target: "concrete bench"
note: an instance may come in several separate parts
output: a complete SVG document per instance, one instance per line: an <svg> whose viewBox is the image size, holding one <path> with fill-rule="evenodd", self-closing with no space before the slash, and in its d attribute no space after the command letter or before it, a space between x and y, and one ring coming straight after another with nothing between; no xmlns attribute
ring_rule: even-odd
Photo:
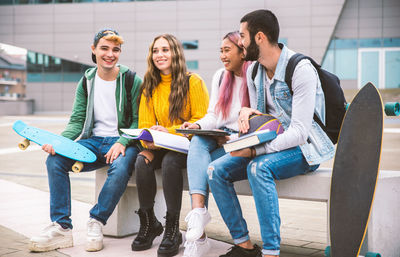
<svg viewBox="0 0 400 257"><path fill-rule="evenodd" d="M400 172L381 170L379 176L372 213L369 221L369 225L362 249L361 254L367 251L378 252L385 256L397 256L400 251L400 245L398 237L400 229ZM278 194L280 198L301 200L329 202L331 175L331 169L321 168L316 171L308 174L287 179L276 182ZM135 176L132 176L129 182L126 190L103 231L105 235L117 237L121 237L137 233L139 229L139 217L134 212L139 209L139 205L135 180ZM154 209L157 217L160 221L164 217L166 208L161 185L161 175L159 169L156 176L158 186ZM96 171L96 200L105 181L107 174L107 167ZM248 180L238 182L234 183L237 194L242 195L252 195ZM188 190L186 171L184 169L184 189ZM329 231L327 237L329 243ZM327 207L329 210L329 203Z"/></svg>

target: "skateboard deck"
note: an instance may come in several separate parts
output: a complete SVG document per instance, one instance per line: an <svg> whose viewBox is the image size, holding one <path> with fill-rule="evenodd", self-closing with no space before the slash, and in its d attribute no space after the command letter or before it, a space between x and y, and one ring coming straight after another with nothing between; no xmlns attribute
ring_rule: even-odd
<svg viewBox="0 0 400 257"><path fill-rule="evenodd" d="M24 151L29 145L29 141L33 141L39 145L48 144L52 145L56 153L79 162L83 162L90 163L95 162L97 158L95 154L85 147L80 144L62 136L52 133L42 129L30 126L23 122L19 120L13 124L13 128L15 132L26 139L18 145ZM79 172L83 167L83 163L75 163L72 167L73 172Z"/></svg>
<svg viewBox="0 0 400 257"><path fill-rule="evenodd" d="M373 84L367 83L357 94L350 105L346 113L342 124L333 167L332 176L330 198L330 229L331 249L330 256L335 257L355 257L359 255L361 246L366 232L374 196L379 169L383 129L383 106L381 97L379 92Z"/></svg>

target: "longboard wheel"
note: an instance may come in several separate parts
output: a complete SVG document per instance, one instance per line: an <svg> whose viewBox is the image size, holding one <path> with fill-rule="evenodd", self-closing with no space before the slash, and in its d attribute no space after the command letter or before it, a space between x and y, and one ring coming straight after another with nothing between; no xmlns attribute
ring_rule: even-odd
<svg viewBox="0 0 400 257"><path fill-rule="evenodd" d="M83 167L83 163L78 161L74 163L72 167L72 171L75 173L79 173L82 169Z"/></svg>
<svg viewBox="0 0 400 257"><path fill-rule="evenodd" d="M399 116L400 112L400 106L399 102L387 102L385 105L385 114L388 116Z"/></svg>
<svg viewBox="0 0 400 257"><path fill-rule="evenodd" d="M329 257L331 257L331 246L327 246L325 249L324 254L324 256Z"/></svg>
<svg viewBox="0 0 400 257"><path fill-rule="evenodd" d="M30 141L27 139L25 139L19 143L18 146L21 150L26 150L29 145L30 145Z"/></svg>
<svg viewBox="0 0 400 257"><path fill-rule="evenodd" d="M365 256L366 257L381 257L381 254L372 252L367 252Z"/></svg>

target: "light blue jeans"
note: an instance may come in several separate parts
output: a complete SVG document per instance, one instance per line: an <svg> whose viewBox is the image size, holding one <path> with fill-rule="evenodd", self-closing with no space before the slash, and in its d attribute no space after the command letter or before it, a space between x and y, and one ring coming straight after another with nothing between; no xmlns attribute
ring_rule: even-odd
<svg viewBox="0 0 400 257"><path fill-rule="evenodd" d="M106 181L98 197L98 201L90 211L90 216L101 222L105 225L107 221L125 190L130 177L134 168L136 157L139 151L136 146L128 146L125 151L125 156L120 155L110 166ZM63 228L72 228L72 222L70 218L71 214L71 195L69 173L75 161L57 154L55 155L49 155L46 162L48 174L48 178L50 193L50 213L51 221L59 223ZM92 171L98 169L107 165L104 155L108 152L111 147L120 137L89 137L91 138L79 140L78 143L86 147L96 154L97 160L93 163L85 163L82 172Z"/></svg>
<svg viewBox="0 0 400 257"><path fill-rule="evenodd" d="M205 206L208 207L208 201L209 191L207 174L207 170L208 166L213 160L217 159L225 154L224 148L218 146L215 139L209 136L203 136L195 135L192 139L190 145L187 160L187 168L189 188L189 194L202 194L205 198Z"/></svg>
<svg viewBox="0 0 400 257"><path fill-rule="evenodd" d="M252 161L250 158L232 157L229 153L209 164L209 184L221 214L230 232L235 244L240 244L250 239L248 233L247 224L243 217L242 212L233 184L233 182L246 179L248 178L252 191L256 206L261 232L263 243L263 254L275 255L279 255L280 251L280 221L278 197L274 180L288 178L308 172L317 168L317 165L310 167L306 161L299 147L284 150L284 151L257 156Z"/></svg>

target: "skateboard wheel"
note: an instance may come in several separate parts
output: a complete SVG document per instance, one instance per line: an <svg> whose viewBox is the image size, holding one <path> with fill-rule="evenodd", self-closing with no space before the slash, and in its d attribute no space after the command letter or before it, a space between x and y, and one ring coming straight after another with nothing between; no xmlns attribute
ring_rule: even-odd
<svg viewBox="0 0 400 257"><path fill-rule="evenodd" d="M399 102L389 102L385 104L385 114L388 116L399 116L400 112L400 106Z"/></svg>
<svg viewBox="0 0 400 257"><path fill-rule="evenodd" d="M367 252L365 256L366 257L381 257L381 254L372 252Z"/></svg>
<svg viewBox="0 0 400 257"><path fill-rule="evenodd" d="M21 150L26 150L29 145L30 145L30 141L27 139L25 139L19 143L18 146Z"/></svg>
<svg viewBox="0 0 400 257"><path fill-rule="evenodd" d="M345 107L346 112L347 111L350 105L350 103L347 103Z"/></svg>
<svg viewBox="0 0 400 257"><path fill-rule="evenodd" d="M78 161L74 163L72 167L72 171L75 173L79 173L82 169L83 167L83 163Z"/></svg>
<svg viewBox="0 0 400 257"><path fill-rule="evenodd" d="M324 256L329 257L331 257L331 246L327 246L325 249L324 254Z"/></svg>

